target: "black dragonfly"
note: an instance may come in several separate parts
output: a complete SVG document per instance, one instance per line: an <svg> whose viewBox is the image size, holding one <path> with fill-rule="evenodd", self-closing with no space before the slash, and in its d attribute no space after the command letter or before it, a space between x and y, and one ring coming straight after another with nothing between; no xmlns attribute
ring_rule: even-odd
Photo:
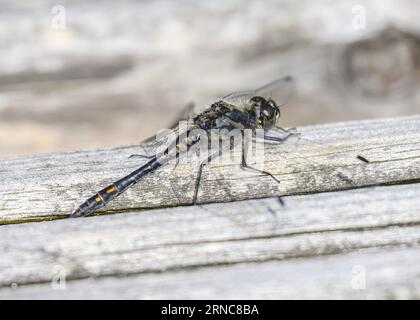
<svg viewBox="0 0 420 320"><path fill-rule="evenodd" d="M281 115L280 108L287 101L291 94L293 86L292 77L285 77L276 80L258 89L250 91L244 91L232 93L218 100L202 112L188 119L188 128L182 130L179 126L174 128L177 137L165 145L164 151L149 157L147 162L139 168L121 179L104 188L88 199L69 216L78 217L86 216L117 197L145 177L173 159L190 150L202 140L202 136L198 133L193 133L199 129L209 134L205 138L214 137L214 131L221 133L216 138L222 139L226 137L225 133L237 129L241 131L250 130L254 132L258 129L264 129L264 140L276 143L281 143L289 137L297 133L292 130L285 130L277 126ZM227 148L222 148L211 154L199 165L192 202L196 204L202 173L204 166L221 155ZM269 172L252 167L248 165L246 157L248 146L245 139L243 139L241 166L247 169L254 170L271 177L277 182L279 182L277 178ZM274 127L280 128L284 134L280 137L266 134ZM230 143L228 148L233 150L234 144ZM280 96L280 100L275 101L274 96Z"/></svg>

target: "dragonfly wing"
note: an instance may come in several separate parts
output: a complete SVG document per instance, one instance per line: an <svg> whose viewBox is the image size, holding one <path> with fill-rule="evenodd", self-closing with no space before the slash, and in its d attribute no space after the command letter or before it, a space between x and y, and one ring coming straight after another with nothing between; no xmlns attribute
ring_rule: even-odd
<svg viewBox="0 0 420 320"><path fill-rule="evenodd" d="M153 141L147 143L145 148L149 155L154 155L168 153L166 152L171 152L177 148L181 149L180 153L184 150L191 139L194 141L200 138L200 133L194 130L200 129L196 125L189 123L185 122L173 128L160 130Z"/></svg>
<svg viewBox="0 0 420 320"><path fill-rule="evenodd" d="M293 92L294 85L293 80L290 76L286 76L275 80L255 90L241 91L231 93L221 98L221 100L230 104L239 106L243 106L248 103L251 98L255 96L260 96L266 99L273 99L278 106L282 106L286 104L290 98Z"/></svg>
<svg viewBox="0 0 420 320"><path fill-rule="evenodd" d="M271 99L275 101L278 106L282 106L286 104L290 98L293 92L294 88L294 81L290 76L286 76L275 80L255 90L255 94L263 97L266 99Z"/></svg>
<svg viewBox="0 0 420 320"><path fill-rule="evenodd" d="M250 99L256 95L255 91L237 91L239 92L234 92L227 95L221 98L221 100L231 105L237 106L238 107L242 109L246 109L244 107L248 104Z"/></svg>
<svg viewBox="0 0 420 320"><path fill-rule="evenodd" d="M174 126L174 127L167 129L160 130L157 135L152 136L142 142L141 146L143 150L144 155L148 157L155 155L169 147L176 139L179 134L180 134L180 130L178 126ZM187 130L182 130L185 131Z"/></svg>
<svg viewBox="0 0 420 320"><path fill-rule="evenodd" d="M252 90L248 90L246 91L239 91L231 93L221 98L221 100L228 102L234 100L240 99L249 98L253 97L255 95L256 91Z"/></svg>
<svg viewBox="0 0 420 320"><path fill-rule="evenodd" d="M189 119L193 114L194 108L195 106L193 102L190 102L183 108L176 118L168 128L176 131L180 121L185 121ZM142 141L142 143L151 143L157 140L157 135L154 135Z"/></svg>

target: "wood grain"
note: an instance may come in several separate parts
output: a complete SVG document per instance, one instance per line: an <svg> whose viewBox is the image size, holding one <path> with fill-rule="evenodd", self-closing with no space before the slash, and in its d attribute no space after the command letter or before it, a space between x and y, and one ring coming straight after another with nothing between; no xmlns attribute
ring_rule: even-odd
<svg viewBox="0 0 420 320"><path fill-rule="evenodd" d="M420 116L404 118L341 123L298 128L302 139L292 139L279 146L266 145L264 156L265 169L275 175L282 182L278 185L273 179L255 172L241 170L238 163L231 162L206 166L204 172L198 200L202 203L219 202L286 195L342 190L374 185L412 182L420 179ZM0 173L2 182L0 186L0 222L8 223L64 217L70 213L87 198L108 184L124 176L144 163L143 159L129 158L130 154L143 152L142 146L137 145L104 150L73 152L14 158L0 159ZM197 165L182 162L175 170L173 166L164 167L152 174L105 207L101 211L140 209L178 206L191 204ZM361 154L372 162L368 165L356 158Z"/></svg>
<svg viewBox="0 0 420 320"><path fill-rule="evenodd" d="M334 256L324 256L311 259L302 259L256 263L248 263L155 274L142 274L125 277L114 277L92 278L65 282L65 287L53 286L49 283L0 289L0 299L10 298L15 299L151 299L302 299L420 299L420 293L420 252L419 248L401 248L388 250L373 250ZM357 276L365 277L358 282Z"/></svg>
<svg viewBox="0 0 420 320"><path fill-rule="evenodd" d="M20 287L43 283L49 286L57 266L65 271L67 281L89 278L116 277L145 274L162 274L163 280L169 272L207 269L217 278L220 269L215 267L243 263L260 263L274 260L289 261L290 266L298 258L307 262L309 267L319 257L339 255L344 262L346 253L378 249L389 251L393 248L418 248L420 244L420 184L378 187L318 194L286 197L284 207L275 198L206 205L195 207L182 207L87 218L2 226L0 234L0 286L7 290L11 285ZM419 251L414 250L415 256L407 262L418 265ZM330 271L333 275L340 271L331 267ZM155 294L142 291L145 296ZM388 266L394 271L394 263ZM232 281L231 286L236 287L237 283Z"/></svg>

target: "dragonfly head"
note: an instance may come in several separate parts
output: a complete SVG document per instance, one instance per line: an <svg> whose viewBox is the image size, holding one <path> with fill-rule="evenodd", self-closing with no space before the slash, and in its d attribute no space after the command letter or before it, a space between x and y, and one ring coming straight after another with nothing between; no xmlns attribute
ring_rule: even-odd
<svg viewBox="0 0 420 320"><path fill-rule="evenodd" d="M280 110L273 99L266 99L262 97L258 96L254 96L251 100L253 110L257 120L257 124L258 128L268 129L274 126L280 117Z"/></svg>

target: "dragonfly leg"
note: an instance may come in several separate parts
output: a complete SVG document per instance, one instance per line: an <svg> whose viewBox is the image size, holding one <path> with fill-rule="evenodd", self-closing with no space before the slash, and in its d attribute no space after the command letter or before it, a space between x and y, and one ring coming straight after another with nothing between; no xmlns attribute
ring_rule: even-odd
<svg viewBox="0 0 420 320"><path fill-rule="evenodd" d="M285 129L279 126L276 126L275 129L276 129L283 132L284 133L290 134L291 133L297 133L297 129L295 128Z"/></svg>
<svg viewBox="0 0 420 320"><path fill-rule="evenodd" d="M264 140L269 141L275 142L280 144L281 143L285 141L289 138L293 136L298 136L301 134L294 132L288 132L287 130L285 131L289 133L283 137L277 137L266 135L264 135Z"/></svg>
<svg viewBox="0 0 420 320"><path fill-rule="evenodd" d="M249 169L269 176L273 179L278 183L280 183L280 182L274 175L269 172L252 167L248 165L246 159L246 155L248 151L248 147L249 147L248 141L245 140L247 139L243 139L242 150L242 158L241 167L244 169Z"/></svg>
<svg viewBox="0 0 420 320"><path fill-rule="evenodd" d="M211 162L213 160L221 156L226 147L222 148L221 148L216 152L212 154L200 164L197 175L195 183L195 187L193 199L193 205L196 205L197 203L198 192L201 180L202 173L204 166ZM230 143L228 147L231 151L234 147L234 144Z"/></svg>
<svg viewBox="0 0 420 320"><path fill-rule="evenodd" d="M193 199L193 205L196 205L197 203L198 192L201 180L202 173L204 166L211 162L211 161L215 159L221 155L221 153L219 150L218 152L211 155L205 160L200 164L197 175L195 183L195 187Z"/></svg>

